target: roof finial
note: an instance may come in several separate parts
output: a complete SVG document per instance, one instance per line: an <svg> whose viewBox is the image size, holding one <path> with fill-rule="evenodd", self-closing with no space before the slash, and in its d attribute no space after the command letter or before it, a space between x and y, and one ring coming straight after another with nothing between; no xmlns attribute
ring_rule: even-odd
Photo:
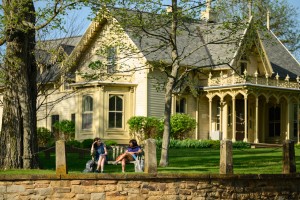
<svg viewBox="0 0 300 200"><path fill-rule="evenodd" d="M267 15L267 29L270 30L270 12L268 8Z"/></svg>
<svg viewBox="0 0 300 200"><path fill-rule="evenodd" d="M249 20L251 18L252 14L252 0L248 0L248 4L249 14Z"/></svg>

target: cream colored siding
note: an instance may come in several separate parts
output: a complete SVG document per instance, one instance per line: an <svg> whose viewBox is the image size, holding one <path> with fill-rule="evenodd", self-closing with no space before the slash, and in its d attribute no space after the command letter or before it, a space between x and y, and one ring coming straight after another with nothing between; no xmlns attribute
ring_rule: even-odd
<svg viewBox="0 0 300 200"><path fill-rule="evenodd" d="M203 97L199 97L199 116L198 129L199 139L208 139L209 135L209 107L208 100L207 98L202 96Z"/></svg>
<svg viewBox="0 0 300 200"><path fill-rule="evenodd" d="M156 71L153 72L152 71L150 77L148 80L148 95L147 99L148 103L148 116L158 117L162 117L164 114L164 105L165 97L163 85L158 92L156 88L157 86L157 82L159 78L161 75ZM153 78L156 77L157 79Z"/></svg>
<svg viewBox="0 0 300 200"><path fill-rule="evenodd" d="M51 115L59 115L59 119L60 121L65 120L71 120L71 114L74 114L76 111L75 101L75 97L71 94L65 93L60 93L59 91L55 91L52 95L49 95L37 112L37 127L44 127L50 130L51 130ZM38 100L38 104L42 102L44 98L45 97L40 97Z"/></svg>

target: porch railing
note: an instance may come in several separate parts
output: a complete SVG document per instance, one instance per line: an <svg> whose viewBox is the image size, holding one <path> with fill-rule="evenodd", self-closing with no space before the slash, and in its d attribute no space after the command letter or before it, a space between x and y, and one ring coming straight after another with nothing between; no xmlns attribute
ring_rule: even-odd
<svg viewBox="0 0 300 200"><path fill-rule="evenodd" d="M270 77L267 73L265 76L258 76L258 74L256 71L253 75L249 75L245 70L243 74L244 75L238 75L234 73L232 73L229 77L227 74L223 74L223 72L220 73L219 76L213 76L210 72L208 80L208 86L218 86L233 85L238 84L249 83L257 85L273 86L283 88L285 88L300 89L300 78L297 76L296 80L290 81L290 78L288 74L284 79L283 81L278 74L274 77Z"/></svg>

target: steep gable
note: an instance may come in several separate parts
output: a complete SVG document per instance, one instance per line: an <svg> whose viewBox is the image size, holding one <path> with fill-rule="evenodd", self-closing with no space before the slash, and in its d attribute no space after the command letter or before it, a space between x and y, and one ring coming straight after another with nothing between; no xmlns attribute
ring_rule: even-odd
<svg viewBox="0 0 300 200"><path fill-rule="evenodd" d="M260 33L260 37L267 57L273 70L273 76L279 75L281 77L279 78L284 78L288 75L291 79L296 79L300 74L300 64L294 57L280 41L274 34L272 31L268 31L270 32Z"/></svg>

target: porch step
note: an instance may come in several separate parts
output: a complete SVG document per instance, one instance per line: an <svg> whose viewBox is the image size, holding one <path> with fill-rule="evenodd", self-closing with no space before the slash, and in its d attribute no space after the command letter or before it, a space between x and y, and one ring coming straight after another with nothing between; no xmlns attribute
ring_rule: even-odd
<svg viewBox="0 0 300 200"><path fill-rule="evenodd" d="M284 145L280 144L276 144L264 143L250 143L251 148L268 148L277 147L281 147Z"/></svg>

